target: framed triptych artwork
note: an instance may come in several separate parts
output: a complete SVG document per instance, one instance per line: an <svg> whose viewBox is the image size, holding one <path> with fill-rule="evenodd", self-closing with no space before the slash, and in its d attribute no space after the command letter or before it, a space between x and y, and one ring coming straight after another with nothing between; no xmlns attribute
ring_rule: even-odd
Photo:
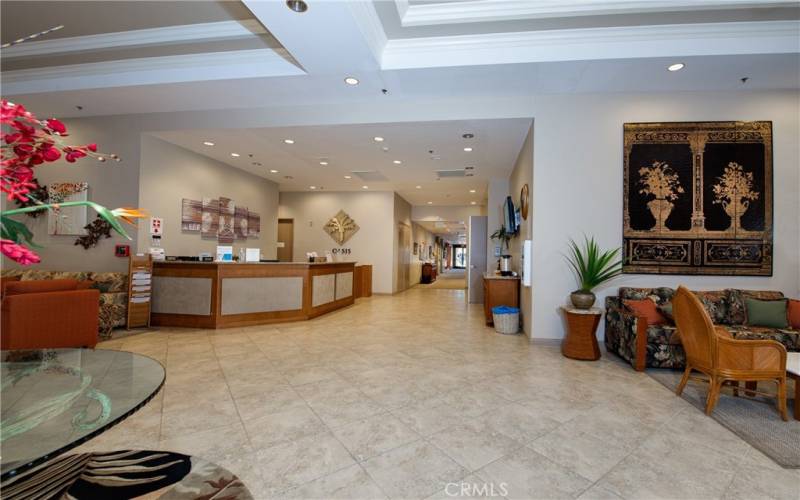
<svg viewBox="0 0 800 500"><path fill-rule="evenodd" d="M659 274L771 276L773 271L772 251L773 223L772 123L767 121L745 122L625 123L624 128L624 181L623 244L625 273Z"/></svg>

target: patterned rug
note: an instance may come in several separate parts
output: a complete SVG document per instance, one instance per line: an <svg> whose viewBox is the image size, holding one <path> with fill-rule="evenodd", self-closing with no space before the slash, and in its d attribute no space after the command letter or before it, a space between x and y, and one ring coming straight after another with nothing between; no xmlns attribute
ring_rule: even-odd
<svg viewBox="0 0 800 500"><path fill-rule="evenodd" d="M73 499L127 499L198 500L203 499L252 500L252 495L236 475L217 465L199 458L171 452L125 450L123 451L86 453L61 456L3 482L1 486L4 499L62 498Z"/></svg>
<svg viewBox="0 0 800 500"><path fill-rule="evenodd" d="M792 419L793 404L799 404L790 399L788 405L789 421L784 423L777 411L774 399L742 397L733 397L730 388L724 390L711 416L715 420L780 465L785 468L800 468L800 421ZM683 392L682 397L701 411L704 411L708 385L701 382L690 380ZM665 369L648 369L647 374L671 390L676 388L682 375L681 371ZM769 384L764 382L759 384L759 390L765 390ZM790 383L790 394L793 394Z"/></svg>

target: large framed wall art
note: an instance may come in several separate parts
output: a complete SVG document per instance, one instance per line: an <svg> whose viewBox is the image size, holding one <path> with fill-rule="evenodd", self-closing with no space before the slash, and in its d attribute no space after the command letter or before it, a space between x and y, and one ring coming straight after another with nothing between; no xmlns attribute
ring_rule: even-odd
<svg viewBox="0 0 800 500"><path fill-rule="evenodd" d="M750 122L624 123L624 183L623 244L625 273L706 275L771 276L773 271L773 198L772 123L767 121Z"/></svg>

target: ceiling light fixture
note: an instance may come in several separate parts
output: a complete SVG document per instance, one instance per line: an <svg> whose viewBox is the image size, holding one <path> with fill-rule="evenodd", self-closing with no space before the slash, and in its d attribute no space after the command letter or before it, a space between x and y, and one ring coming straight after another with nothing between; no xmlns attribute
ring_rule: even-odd
<svg viewBox="0 0 800 500"><path fill-rule="evenodd" d="M432 201L428 201L427 203L428 205L432 205L434 203Z"/></svg>
<svg viewBox="0 0 800 500"><path fill-rule="evenodd" d="M384 138L380 136L376 136L372 139L376 142L383 142L384 140Z"/></svg>
<svg viewBox="0 0 800 500"><path fill-rule="evenodd" d="M314 190L316 189L316 186L312 186L314 185L310 186L309 185L309 189Z"/></svg>
<svg viewBox="0 0 800 500"><path fill-rule="evenodd" d="M307 11L308 7L307 3L302 0L286 0L286 4L289 9L297 13L303 13Z"/></svg>
<svg viewBox="0 0 800 500"><path fill-rule="evenodd" d="M286 144L294 144L295 141L291 139L285 139L282 141Z"/></svg>
<svg viewBox="0 0 800 500"><path fill-rule="evenodd" d="M466 152L472 152L473 150L474 149L470 147L466 147L462 149Z"/></svg>
<svg viewBox="0 0 800 500"><path fill-rule="evenodd" d="M323 166L327 166L328 164L328 162L326 161L320 161L319 164Z"/></svg>
<svg viewBox="0 0 800 500"><path fill-rule="evenodd" d="M274 169L270 169L270 171L269 172L274 174L279 172L278 170Z"/></svg>
<svg viewBox="0 0 800 500"><path fill-rule="evenodd" d="M206 141L204 141L203 144L207 146L214 146L215 144L214 142Z"/></svg>
<svg viewBox="0 0 800 500"><path fill-rule="evenodd" d="M416 189L421 189L422 187L421 185L417 185L416 187L415 185Z"/></svg>
<svg viewBox="0 0 800 500"><path fill-rule="evenodd" d="M474 134L470 133L466 133L462 135L462 138L466 139L470 139L474 138Z"/></svg>
<svg viewBox="0 0 800 500"><path fill-rule="evenodd" d="M684 68L686 64L682 63L676 63L669 66L667 67L668 71L673 72L678 71Z"/></svg>
<svg viewBox="0 0 800 500"><path fill-rule="evenodd" d="M368 186L367 185L363 185L362 188L363 189L368 189Z"/></svg>
<svg viewBox="0 0 800 500"><path fill-rule="evenodd" d="M398 160L394 160L393 163L397 165L402 164L402 161Z"/></svg>
<svg viewBox="0 0 800 500"><path fill-rule="evenodd" d="M474 189L469 190L470 193L476 193L476 190Z"/></svg>
<svg viewBox="0 0 800 500"><path fill-rule="evenodd" d="M233 157L240 157L240 154L236 153L231 153L230 155Z"/></svg>
<svg viewBox="0 0 800 500"><path fill-rule="evenodd" d="M477 204L474 200L473 202L472 200L471 205L476 205Z"/></svg>
<svg viewBox="0 0 800 500"><path fill-rule="evenodd" d="M349 180L349 179L353 178L349 175L345 175L344 178Z"/></svg>
<svg viewBox="0 0 800 500"><path fill-rule="evenodd" d="M353 77L346 77L344 80L345 83L349 85L354 86L359 84L359 80L357 78Z"/></svg>

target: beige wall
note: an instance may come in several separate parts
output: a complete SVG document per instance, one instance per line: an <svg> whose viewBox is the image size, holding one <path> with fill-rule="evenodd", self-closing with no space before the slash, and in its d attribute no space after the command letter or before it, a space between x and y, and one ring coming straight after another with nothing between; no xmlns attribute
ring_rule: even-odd
<svg viewBox="0 0 800 500"><path fill-rule="evenodd" d="M279 218L294 218L294 258L301 261L307 252L315 251L322 256L338 246L323 229L324 224L341 209L348 213L361 228L340 248L350 248L352 252L346 259L373 266L373 292L389 294L393 292L394 266L394 192L281 192L280 198Z"/></svg>
<svg viewBox="0 0 800 500"><path fill-rule="evenodd" d="M529 194L533 194L533 177L534 173L533 156L533 125L532 125L516 161L514 168L509 178L509 193L517 207L519 203L521 190L526 183L529 187ZM532 210L533 204L532 198L529 202L529 211L527 220L522 219L520 230L516 237L510 241L510 253L512 257L512 269L521 273L521 263L522 247L524 240L531 239L533 216ZM531 287L523 287L520 281L520 310L523 321L523 327L526 335L531 336L532 296Z"/></svg>
<svg viewBox="0 0 800 500"><path fill-rule="evenodd" d="M675 287L680 284L696 289L742 288L779 290L790 296L800 296L800 141L800 94L796 91L742 91L738 92L693 92L634 94L594 94L551 96L536 102L534 136L535 182L532 186L533 234L533 338L562 338L563 322L558 307L567 303L570 292L576 288L576 282L562 256L569 238L579 239L584 234L595 237L602 248L621 247L623 200L623 156L622 129L625 122L768 120L773 122L774 245L773 250L774 275L770 277L649 275L624 275L596 291L598 306L602 307L605 296L616 293L620 286L655 287ZM602 321L597 335L603 337Z"/></svg>
<svg viewBox="0 0 800 500"><path fill-rule="evenodd" d="M509 194L509 179L505 178L490 179L488 189L487 216L487 252L486 271L491 273L496 271L499 257L495 255L495 247L501 245L501 256L510 253L505 244L499 240L492 240L491 236L494 232L502 227L504 223L504 214L506 199ZM513 243L509 241L509 246Z"/></svg>
<svg viewBox="0 0 800 500"><path fill-rule="evenodd" d="M85 157L72 165L63 160L36 167L36 175L42 185L57 182L89 182L88 198L111 209L119 207L134 207L139 205L139 157L140 151L139 134L136 130L136 121L124 118L75 119L64 120L69 132L69 144L97 143L103 153L117 153L123 159L119 162L101 162ZM97 246L86 250L74 244L76 236L48 236L47 231L47 213L35 219L25 216L13 217L25 223L34 233L34 241L44 248L35 249L42 259L41 263L26 268L50 270L127 271L127 259L114 257L114 244L130 244L132 249L136 248L136 229L125 224L126 228L133 239L129 241L113 232L111 238L101 240ZM19 267L16 263L3 258L2 267ZM87 221L93 221L97 214L89 208ZM17 208L12 202L8 208Z"/></svg>
<svg viewBox="0 0 800 500"><path fill-rule="evenodd" d="M236 205L242 205L261 215L261 237L245 240L237 240L233 243L235 256L241 247L260 248L265 258L275 259L276 253L278 198L278 187L276 183L187 150L145 134L141 141L142 147L139 183L139 204L147 209L152 216L163 218L163 230L162 245L168 255L197 255L201 252L215 253L217 241L202 238L197 232L182 232L180 228L182 199L186 198L199 200L205 197L226 197L232 199ZM145 252L150 246L149 225L145 223L139 226L139 252Z"/></svg>

